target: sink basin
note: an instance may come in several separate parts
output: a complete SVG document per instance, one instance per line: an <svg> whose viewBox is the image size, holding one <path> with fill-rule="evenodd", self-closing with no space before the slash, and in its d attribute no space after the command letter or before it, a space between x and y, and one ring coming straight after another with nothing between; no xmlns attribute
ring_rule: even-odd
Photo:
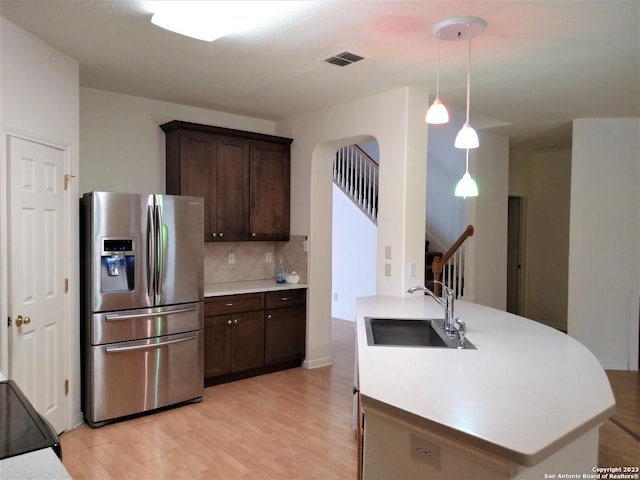
<svg viewBox="0 0 640 480"><path fill-rule="evenodd" d="M406 319L365 317L365 324L368 346L375 346L433 347L446 348L457 348L457 338L447 336L442 327L443 319ZM476 349L465 337L465 348Z"/></svg>

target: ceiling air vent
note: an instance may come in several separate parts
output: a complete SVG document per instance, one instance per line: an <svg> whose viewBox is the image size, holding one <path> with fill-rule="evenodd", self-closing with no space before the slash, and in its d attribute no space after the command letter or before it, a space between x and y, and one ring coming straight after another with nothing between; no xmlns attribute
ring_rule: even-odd
<svg viewBox="0 0 640 480"><path fill-rule="evenodd" d="M343 51L343 52L327 57L322 60L328 63L342 67L344 67L364 59L365 58L361 56L347 51Z"/></svg>

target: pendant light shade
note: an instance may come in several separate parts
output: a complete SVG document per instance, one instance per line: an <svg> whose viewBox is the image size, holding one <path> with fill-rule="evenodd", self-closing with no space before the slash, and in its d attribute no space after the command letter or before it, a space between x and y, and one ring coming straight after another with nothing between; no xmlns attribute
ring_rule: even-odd
<svg viewBox="0 0 640 480"><path fill-rule="evenodd" d="M470 175L468 170L469 156L469 149L466 149L466 167L465 172L463 176L457 184L454 192L455 196L462 197L478 197L478 189L477 185L475 181Z"/></svg>
<svg viewBox="0 0 640 480"><path fill-rule="evenodd" d="M454 146L461 149L478 148L479 146L479 140L478 136L476 132L467 121L463 126L457 135L455 141Z"/></svg>
<svg viewBox="0 0 640 480"><path fill-rule="evenodd" d="M440 35L437 31L438 43L437 65L436 76L436 98L433 103L429 108L426 114L425 120L427 124L444 124L449 122L449 115L445 106L441 101L439 97L439 75L440 53Z"/></svg>
<svg viewBox="0 0 640 480"><path fill-rule="evenodd" d="M448 123L449 119L448 111L445 106L437 96L433 103L429 108L426 114L425 122L429 124L444 124Z"/></svg>
<svg viewBox="0 0 640 480"><path fill-rule="evenodd" d="M455 190L455 196L462 197L478 197L478 190L477 185L475 181L470 175L467 170L458 183Z"/></svg>

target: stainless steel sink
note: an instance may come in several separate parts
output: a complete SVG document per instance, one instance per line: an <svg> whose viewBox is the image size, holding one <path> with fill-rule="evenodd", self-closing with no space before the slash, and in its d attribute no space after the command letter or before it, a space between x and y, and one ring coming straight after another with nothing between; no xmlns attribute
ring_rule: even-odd
<svg viewBox="0 0 640 480"><path fill-rule="evenodd" d="M379 318L365 317L365 324L368 346L375 346L433 347L440 348L457 348L457 338L447 336L442 327L443 319L413 319ZM476 349L469 340L465 338L464 349Z"/></svg>

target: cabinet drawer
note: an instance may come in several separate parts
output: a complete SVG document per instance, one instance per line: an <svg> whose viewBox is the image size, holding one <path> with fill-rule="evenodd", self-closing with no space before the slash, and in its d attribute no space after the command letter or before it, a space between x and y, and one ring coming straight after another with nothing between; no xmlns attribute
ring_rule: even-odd
<svg viewBox="0 0 640 480"><path fill-rule="evenodd" d="M287 290L267 292L266 295L266 307L268 309L285 307L297 305L304 305L306 301L306 289L296 289L294 290Z"/></svg>
<svg viewBox="0 0 640 480"><path fill-rule="evenodd" d="M205 298L204 307L204 315L219 315L223 314L259 310L264 308L265 302L263 293L258 293L254 294L245 294L210 297Z"/></svg>

